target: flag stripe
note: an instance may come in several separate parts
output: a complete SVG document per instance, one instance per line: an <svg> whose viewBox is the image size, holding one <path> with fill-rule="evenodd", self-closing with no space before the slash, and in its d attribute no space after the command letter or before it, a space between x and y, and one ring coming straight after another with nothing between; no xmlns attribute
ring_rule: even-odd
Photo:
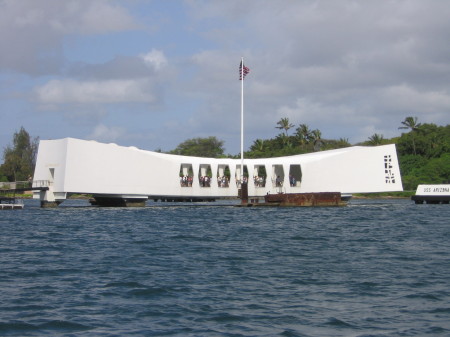
<svg viewBox="0 0 450 337"><path fill-rule="evenodd" d="M242 80L244 79L246 75L250 72L250 69L244 65L243 64L242 60L239 67L239 74L240 78L238 79Z"/></svg>

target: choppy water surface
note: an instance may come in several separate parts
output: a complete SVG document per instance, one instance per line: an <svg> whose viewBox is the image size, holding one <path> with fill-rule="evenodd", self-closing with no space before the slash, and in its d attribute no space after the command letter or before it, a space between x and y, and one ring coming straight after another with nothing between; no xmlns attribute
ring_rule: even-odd
<svg viewBox="0 0 450 337"><path fill-rule="evenodd" d="M35 201L29 199L23 211L0 211L0 336L450 336L450 205L414 205L408 200L353 200L349 206L340 208L239 208L217 204L199 205L149 203L147 208L97 208L88 206L86 201L68 200L57 209L41 209Z"/></svg>

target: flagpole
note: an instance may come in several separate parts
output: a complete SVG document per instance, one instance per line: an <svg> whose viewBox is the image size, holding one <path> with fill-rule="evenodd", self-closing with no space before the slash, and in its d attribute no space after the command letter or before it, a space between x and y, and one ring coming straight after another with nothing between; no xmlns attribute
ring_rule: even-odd
<svg viewBox="0 0 450 337"><path fill-rule="evenodd" d="M241 66L241 72L240 76L242 77L241 80L241 184L243 183L244 179L244 61L242 56L241 61L242 68Z"/></svg>

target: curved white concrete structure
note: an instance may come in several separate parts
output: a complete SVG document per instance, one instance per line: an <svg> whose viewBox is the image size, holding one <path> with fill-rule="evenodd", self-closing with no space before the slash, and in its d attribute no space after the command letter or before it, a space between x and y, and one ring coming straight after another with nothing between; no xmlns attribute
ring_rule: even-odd
<svg viewBox="0 0 450 337"><path fill-rule="evenodd" d="M63 201L70 193L86 193L101 197L130 198L142 199L201 198L212 198L237 197L241 176L240 159L219 159L181 156L141 150L134 147L128 147L70 138L55 140L40 140L35 172L33 181L35 186L49 182L49 190L38 195L41 201ZM337 192L343 193L401 191L402 185L395 145L387 145L375 147L353 147L293 156L261 159L245 159L244 165L249 173L248 191L249 197L263 196L268 193ZM265 182L260 178L256 183L252 177L264 175L265 170L266 177ZM209 176L211 181L204 183L200 181L199 176ZM191 182L183 182L180 176L187 176ZM217 179L226 175L228 179Z"/></svg>

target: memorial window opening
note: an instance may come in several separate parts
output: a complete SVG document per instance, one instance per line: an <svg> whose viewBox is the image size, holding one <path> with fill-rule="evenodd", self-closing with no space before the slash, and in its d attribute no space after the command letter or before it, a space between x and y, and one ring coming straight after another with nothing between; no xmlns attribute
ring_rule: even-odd
<svg viewBox="0 0 450 337"><path fill-rule="evenodd" d="M248 181L248 176L249 178L248 172L247 165L244 165L244 169L242 174L241 169L241 165L236 165L236 175L235 173L236 185L239 189L240 188L242 183L247 183Z"/></svg>
<svg viewBox="0 0 450 337"><path fill-rule="evenodd" d="M220 164L219 166L218 164L217 175L217 179L218 187L221 188L225 188L229 187L230 179L231 173L230 175L230 170L228 165L224 165Z"/></svg>
<svg viewBox="0 0 450 337"><path fill-rule="evenodd" d="M284 173L283 165L278 165L276 164L272 166L272 179L271 177L273 187L281 188L283 187L284 179L285 176Z"/></svg>
<svg viewBox="0 0 450 337"><path fill-rule="evenodd" d="M198 178L199 176L199 181L200 187L211 187L212 174L211 165L209 164L200 164Z"/></svg>
<svg viewBox="0 0 450 337"><path fill-rule="evenodd" d="M193 177L193 171L192 164L181 164L179 173L180 185L182 187L192 187Z"/></svg>
<svg viewBox="0 0 450 337"><path fill-rule="evenodd" d="M300 187L302 178L302 174L301 165L297 164L292 164L290 165L289 174L289 182L291 187Z"/></svg>
<svg viewBox="0 0 450 337"><path fill-rule="evenodd" d="M265 165L255 165L254 168L254 172L253 176L254 186L258 188L265 187L266 184L267 174L266 170Z"/></svg>

